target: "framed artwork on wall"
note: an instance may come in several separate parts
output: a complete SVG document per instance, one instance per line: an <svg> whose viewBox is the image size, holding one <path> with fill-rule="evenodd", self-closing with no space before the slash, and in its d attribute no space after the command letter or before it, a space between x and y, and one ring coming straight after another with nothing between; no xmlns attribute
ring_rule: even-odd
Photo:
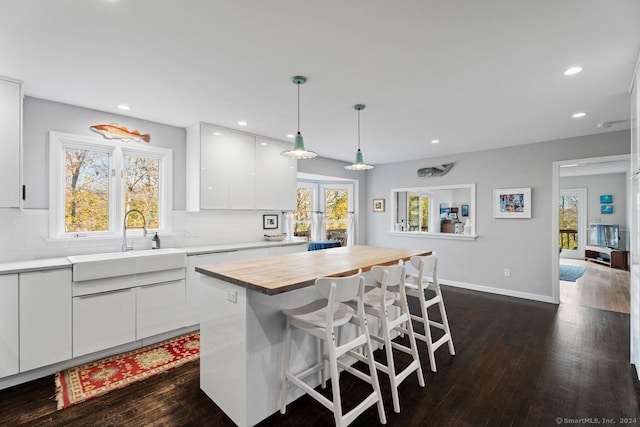
<svg viewBox="0 0 640 427"><path fill-rule="evenodd" d="M601 205L601 214L613 214L613 205Z"/></svg>
<svg viewBox="0 0 640 427"><path fill-rule="evenodd" d="M385 199L373 199L373 211L376 212L384 212L385 210Z"/></svg>
<svg viewBox="0 0 640 427"><path fill-rule="evenodd" d="M526 219L531 218L531 209L532 205L531 196L531 187L527 187L523 188L518 188L496 189L493 190L493 218L522 218Z"/></svg>
<svg viewBox="0 0 640 427"><path fill-rule="evenodd" d="M469 215L469 205L462 205L461 208L461 216L464 217L468 217Z"/></svg>
<svg viewBox="0 0 640 427"><path fill-rule="evenodd" d="M264 215L263 216L263 229L277 229L278 227L278 215L276 214L266 214Z"/></svg>
<svg viewBox="0 0 640 427"><path fill-rule="evenodd" d="M600 198L600 203L603 204L611 204L612 202L612 195L601 195Z"/></svg>

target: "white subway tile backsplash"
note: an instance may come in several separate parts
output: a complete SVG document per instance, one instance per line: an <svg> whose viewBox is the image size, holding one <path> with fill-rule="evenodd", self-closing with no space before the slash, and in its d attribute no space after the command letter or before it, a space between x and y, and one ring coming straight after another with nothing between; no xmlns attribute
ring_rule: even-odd
<svg viewBox="0 0 640 427"><path fill-rule="evenodd" d="M81 254L94 253L117 252L121 250L121 239L96 240L90 239L79 239L72 241L48 241L48 209L0 209L0 262L59 257ZM183 247L245 242L262 240L265 232L274 233L280 230L262 230L262 214L275 212L248 211L204 211L198 212L172 211L173 229L171 235L160 235L162 247ZM150 249L152 235L145 238L129 238L137 249Z"/></svg>

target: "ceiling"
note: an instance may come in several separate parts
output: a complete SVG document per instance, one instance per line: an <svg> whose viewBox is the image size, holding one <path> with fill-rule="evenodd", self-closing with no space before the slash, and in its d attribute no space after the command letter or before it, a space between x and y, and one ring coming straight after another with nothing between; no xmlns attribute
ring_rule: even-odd
<svg viewBox="0 0 640 427"><path fill-rule="evenodd" d="M0 75L23 80L26 95L183 127L202 121L283 140L296 131L296 87L289 78L303 74L309 81L301 87L301 128L306 147L324 157L353 161L357 143L357 114L351 107L358 102L368 106L361 113L361 142L366 161L375 164L430 157L620 130L629 128L628 90L640 48L640 0L562 0L515 1L511 0L406 0L398 3L385 0L329 0L320 2L284 0L0 0ZM577 64L585 70L574 76L565 76L562 71ZM582 120L570 117L580 110L588 113ZM126 114L115 107L125 103L132 108ZM597 123L615 122L612 127L599 129ZM238 120L247 120L248 126L238 126Z"/></svg>

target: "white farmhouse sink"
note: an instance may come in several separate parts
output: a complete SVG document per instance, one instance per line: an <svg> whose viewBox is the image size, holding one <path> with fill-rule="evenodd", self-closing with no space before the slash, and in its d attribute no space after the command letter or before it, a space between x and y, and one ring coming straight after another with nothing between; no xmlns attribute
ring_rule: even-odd
<svg viewBox="0 0 640 427"><path fill-rule="evenodd" d="M73 266L73 281L75 282L114 277L181 268L186 267L186 253L178 249L169 248L165 249L134 251L72 256L66 257Z"/></svg>

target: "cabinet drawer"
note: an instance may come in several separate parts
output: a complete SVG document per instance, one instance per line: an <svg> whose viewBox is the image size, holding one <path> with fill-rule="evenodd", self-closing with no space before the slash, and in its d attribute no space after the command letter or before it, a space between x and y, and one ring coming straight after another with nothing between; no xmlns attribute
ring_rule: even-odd
<svg viewBox="0 0 640 427"><path fill-rule="evenodd" d="M140 339L176 329L186 325L186 301L185 280L175 281L151 285L137 288L137 297L136 308L137 317L136 338Z"/></svg>
<svg viewBox="0 0 640 427"><path fill-rule="evenodd" d="M76 357L131 342L136 340L136 306L135 289L125 289L116 291L76 297L73 298L73 356Z"/></svg>

